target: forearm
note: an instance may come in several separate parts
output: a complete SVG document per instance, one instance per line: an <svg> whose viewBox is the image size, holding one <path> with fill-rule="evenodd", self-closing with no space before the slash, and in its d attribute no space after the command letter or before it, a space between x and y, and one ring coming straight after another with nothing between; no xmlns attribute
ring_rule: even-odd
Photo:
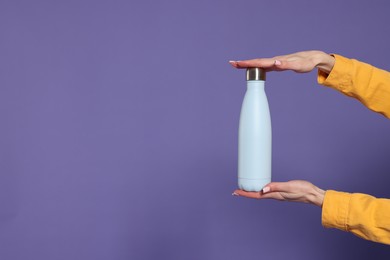
<svg viewBox="0 0 390 260"><path fill-rule="evenodd" d="M325 228L335 228L352 233L362 238L369 240L386 244L390 244L390 199L379 199L365 194L353 193L355 194L333 191L327 191L325 195L322 211L322 222Z"/></svg>
<svg viewBox="0 0 390 260"><path fill-rule="evenodd" d="M390 119L390 72L385 71L374 67L370 65L353 59L349 59L339 55L334 55L335 59L334 65L330 72L327 72L319 67L318 76L318 83L335 89L346 95L357 99L369 109L382 114ZM325 63L329 65L326 61Z"/></svg>

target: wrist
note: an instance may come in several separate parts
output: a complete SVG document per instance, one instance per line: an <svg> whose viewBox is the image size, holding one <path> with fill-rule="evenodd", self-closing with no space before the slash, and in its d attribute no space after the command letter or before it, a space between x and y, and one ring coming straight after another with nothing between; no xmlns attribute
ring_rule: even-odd
<svg viewBox="0 0 390 260"><path fill-rule="evenodd" d="M328 74L331 72L335 63L335 59L332 55L322 52L320 52L319 55L318 62L316 66L318 69Z"/></svg>
<svg viewBox="0 0 390 260"><path fill-rule="evenodd" d="M314 186L312 191L308 199L310 203L317 206L322 207L324 199L325 193L325 191L315 186Z"/></svg>

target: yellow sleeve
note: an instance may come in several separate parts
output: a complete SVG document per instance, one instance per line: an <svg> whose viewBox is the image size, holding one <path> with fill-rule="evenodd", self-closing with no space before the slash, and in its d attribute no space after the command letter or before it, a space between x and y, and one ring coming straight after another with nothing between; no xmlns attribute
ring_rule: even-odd
<svg viewBox="0 0 390 260"><path fill-rule="evenodd" d="M357 193L348 193L329 190L326 191L322 209L322 223L325 228L336 228L341 230L350 232L360 237L365 239L390 245L390 199L382 199L373 197L369 195Z"/></svg>
<svg viewBox="0 0 390 260"><path fill-rule="evenodd" d="M318 83L335 89L348 96L356 98L372 111L380 113L390 119L390 72L376 68L371 65L353 59L349 59L339 55L334 54L335 60L335 64L331 72L327 74L318 70Z"/></svg>

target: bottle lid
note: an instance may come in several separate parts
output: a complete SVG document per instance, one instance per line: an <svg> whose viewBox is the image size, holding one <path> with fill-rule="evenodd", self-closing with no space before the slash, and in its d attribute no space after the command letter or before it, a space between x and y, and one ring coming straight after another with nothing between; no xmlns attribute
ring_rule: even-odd
<svg viewBox="0 0 390 260"><path fill-rule="evenodd" d="M254 80L260 80L265 81L266 77L266 73L264 69L260 68L257 68L253 67L254 68L247 68L246 73L246 79L247 81Z"/></svg>

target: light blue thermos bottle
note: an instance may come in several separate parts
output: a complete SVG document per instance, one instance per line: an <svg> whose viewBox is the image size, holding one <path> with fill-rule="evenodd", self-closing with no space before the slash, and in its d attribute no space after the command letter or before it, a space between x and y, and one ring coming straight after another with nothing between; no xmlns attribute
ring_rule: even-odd
<svg viewBox="0 0 390 260"><path fill-rule="evenodd" d="M261 191L265 185L271 182L271 154L272 144L271 121L268 101L265 92L265 80L266 74L264 70L260 68L248 68L246 71L247 88L242 105L239 123L239 136L238 159L238 184L239 188L248 191Z"/></svg>

